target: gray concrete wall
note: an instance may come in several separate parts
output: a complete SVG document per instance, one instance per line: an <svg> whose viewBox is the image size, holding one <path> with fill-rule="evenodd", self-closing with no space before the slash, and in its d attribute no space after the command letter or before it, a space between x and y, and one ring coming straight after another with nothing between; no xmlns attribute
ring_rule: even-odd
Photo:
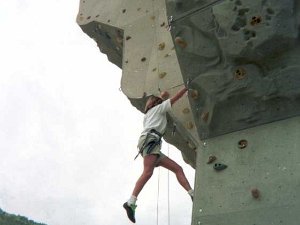
<svg viewBox="0 0 300 225"><path fill-rule="evenodd" d="M206 141L199 147L198 151L195 188L196 190L192 224L197 225L292 225L298 225L300 222L300 153L299 149L300 143L300 117L294 117L294 118L272 123L265 125L212 138ZM222 171L216 171L213 165L217 163L227 164L228 168ZM216 156L217 160L211 164L207 164L210 155ZM252 190L258 189L260 194L258 198L252 197ZM247 145L244 149L239 144L240 140L247 140Z"/></svg>

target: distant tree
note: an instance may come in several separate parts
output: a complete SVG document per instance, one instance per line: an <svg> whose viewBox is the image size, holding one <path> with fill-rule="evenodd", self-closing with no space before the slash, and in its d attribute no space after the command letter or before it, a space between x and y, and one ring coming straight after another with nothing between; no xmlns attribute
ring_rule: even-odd
<svg viewBox="0 0 300 225"><path fill-rule="evenodd" d="M1 209L0 210L0 225L45 225L47 224L37 223L23 216L10 214L5 212Z"/></svg>

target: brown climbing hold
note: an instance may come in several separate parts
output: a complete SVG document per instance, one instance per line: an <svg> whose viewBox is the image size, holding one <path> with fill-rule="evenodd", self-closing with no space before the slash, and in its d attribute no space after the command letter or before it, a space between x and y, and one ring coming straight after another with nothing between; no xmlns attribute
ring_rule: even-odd
<svg viewBox="0 0 300 225"><path fill-rule="evenodd" d="M246 70L244 68L240 68L236 70L235 73L235 77L237 80L241 80L245 78L246 74Z"/></svg>
<svg viewBox="0 0 300 225"><path fill-rule="evenodd" d="M160 43L158 48L159 50L163 50L165 47L165 43L163 42L161 43Z"/></svg>
<svg viewBox="0 0 300 225"><path fill-rule="evenodd" d="M123 40L123 38L118 36L116 37L116 41L118 44L122 44Z"/></svg>
<svg viewBox="0 0 300 225"><path fill-rule="evenodd" d="M258 199L260 196L260 192L257 188L253 188L251 191L252 197L256 199Z"/></svg>
<svg viewBox="0 0 300 225"><path fill-rule="evenodd" d="M176 37L175 39L175 43L182 48L186 48L187 47L187 43L184 39L180 37Z"/></svg>
<svg viewBox="0 0 300 225"><path fill-rule="evenodd" d="M207 164L210 164L214 162L217 158L216 156L212 155L210 156L209 157L209 158L207 162Z"/></svg>
<svg viewBox="0 0 300 225"><path fill-rule="evenodd" d="M256 25L260 23L261 23L262 19L260 16L253 16L250 23L252 26Z"/></svg>
<svg viewBox="0 0 300 225"><path fill-rule="evenodd" d="M198 149L197 148L194 144L189 141L187 141L187 143L188 147L194 150Z"/></svg>
<svg viewBox="0 0 300 225"><path fill-rule="evenodd" d="M199 94L197 90L191 90L190 93L191 99L192 97L195 101L199 96Z"/></svg>
<svg viewBox="0 0 300 225"><path fill-rule="evenodd" d="M201 119L205 122L207 122L209 118L209 112L203 112L201 116Z"/></svg>
<svg viewBox="0 0 300 225"><path fill-rule="evenodd" d="M159 73L159 78L161 78L161 79L165 77L167 74L166 72L163 72Z"/></svg>
<svg viewBox="0 0 300 225"><path fill-rule="evenodd" d="M160 24L161 27L165 26L165 22L161 23L163 24Z"/></svg>
<svg viewBox="0 0 300 225"><path fill-rule="evenodd" d="M122 13L125 13L126 11L126 9L124 9L123 8Z"/></svg>
<svg viewBox="0 0 300 225"><path fill-rule="evenodd" d="M194 126L192 122L187 122L186 126L188 130L189 129L193 129Z"/></svg>
<svg viewBox="0 0 300 225"><path fill-rule="evenodd" d="M90 16L88 16L87 19L88 20L92 17Z"/></svg>
<svg viewBox="0 0 300 225"><path fill-rule="evenodd" d="M142 60L140 61L145 62L146 61L146 57L144 57L140 59Z"/></svg>
<svg viewBox="0 0 300 225"><path fill-rule="evenodd" d="M241 149L243 149L247 147L248 143L248 141L244 139L242 141L241 139L238 143L238 147Z"/></svg>
<svg viewBox="0 0 300 225"><path fill-rule="evenodd" d="M188 108L184 108L182 112L185 114L188 114L190 111L190 109Z"/></svg>
<svg viewBox="0 0 300 225"><path fill-rule="evenodd" d="M130 40L131 38L131 36L126 36L126 40Z"/></svg>
<svg viewBox="0 0 300 225"><path fill-rule="evenodd" d="M158 68L153 68L152 70L154 73L157 69Z"/></svg>

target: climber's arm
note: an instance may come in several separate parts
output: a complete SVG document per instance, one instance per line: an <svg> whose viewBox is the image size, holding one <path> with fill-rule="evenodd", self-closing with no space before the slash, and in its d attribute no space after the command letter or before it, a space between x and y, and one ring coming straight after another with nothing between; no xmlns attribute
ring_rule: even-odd
<svg viewBox="0 0 300 225"><path fill-rule="evenodd" d="M188 89L185 87L183 88L172 97L171 96L170 102L171 100L171 105L172 105L184 95Z"/></svg>

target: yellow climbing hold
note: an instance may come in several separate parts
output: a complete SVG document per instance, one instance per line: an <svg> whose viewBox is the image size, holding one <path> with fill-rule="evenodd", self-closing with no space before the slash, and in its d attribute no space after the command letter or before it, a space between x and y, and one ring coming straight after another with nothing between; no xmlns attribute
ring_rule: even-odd
<svg viewBox="0 0 300 225"><path fill-rule="evenodd" d="M158 48L159 50L163 50L165 47L165 43L163 42L161 43L160 43Z"/></svg>
<svg viewBox="0 0 300 225"><path fill-rule="evenodd" d="M187 122L186 125L187 129L193 129L194 128L194 124L191 122Z"/></svg>
<svg viewBox="0 0 300 225"><path fill-rule="evenodd" d="M198 91L196 90L191 90L190 93L191 98L195 100L198 99L199 95Z"/></svg>
<svg viewBox="0 0 300 225"><path fill-rule="evenodd" d="M161 79L165 77L167 74L166 72L163 72L159 73L159 78L161 78Z"/></svg>
<svg viewBox="0 0 300 225"><path fill-rule="evenodd" d="M185 114L188 114L190 111L190 109L188 108L184 108L182 112Z"/></svg>

